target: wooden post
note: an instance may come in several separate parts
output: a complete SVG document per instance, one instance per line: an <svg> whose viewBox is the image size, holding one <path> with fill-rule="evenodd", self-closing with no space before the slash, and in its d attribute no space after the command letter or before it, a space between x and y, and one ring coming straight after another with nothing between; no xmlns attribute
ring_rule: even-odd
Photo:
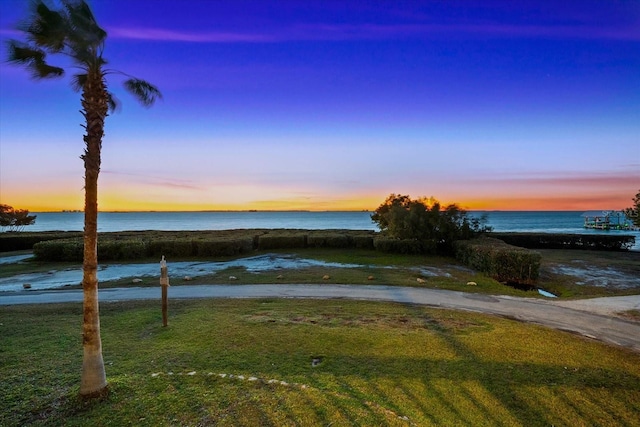
<svg viewBox="0 0 640 427"><path fill-rule="evenodd" d="M168 292L169 282L166 263L164 254L160 263L161 269L160 283L162 290L162 309L163 327L166 327L168 323Z"/></svg>

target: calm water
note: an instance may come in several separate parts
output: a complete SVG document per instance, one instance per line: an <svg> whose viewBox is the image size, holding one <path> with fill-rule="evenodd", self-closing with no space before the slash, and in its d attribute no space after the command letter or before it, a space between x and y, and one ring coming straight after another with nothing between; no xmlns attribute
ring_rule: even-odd
<svg viewBox="0 0 640 427"><path fill-rule="evenodd" d="M199 230L250 229L257 228L275 229L279 228L302 229L356 229L377 230L377 226L370 219L371 213L363 212L244 212L126 212L122 213L108 212L99 213L98 224L98 232L154 230L176 231ZM36 224L25 228L25 231L83 231L83 213L37 213Z"/></svg>
<svg viewBox="0 0 640 427"><path fill-rule="evenodd" d="M295 212L134 212L126 213L104 212L99 214L98 228L100 232L154 230L180 231L189 230L211 230L261 228L272 229L280 228L303 229L345 229L378 230L377 225L371 221L371 212ZM640 231L611 231L589 230L583 228L582 211L552 211L548 212L532 211L491 211L489 212L471 212L473 216L486 215L489 224L496 231L515 231L564 233L629 234L637 236L635 249L640 249ZM25 231L81 231L83 227L83 213L37 213L37 219L35 224L26 228Z"/></svg>

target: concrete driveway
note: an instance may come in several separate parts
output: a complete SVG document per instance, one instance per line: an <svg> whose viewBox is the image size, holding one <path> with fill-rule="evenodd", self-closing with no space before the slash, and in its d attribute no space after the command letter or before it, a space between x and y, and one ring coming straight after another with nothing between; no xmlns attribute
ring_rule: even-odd
<svg viewBox="0 0 640 427"><path fill-rule="evenodd" d="M288 298L347 299L397 302L486 313L550 327L631 349L640 352L640 323L627 321L612 315L616 312L634 309L640 310L640 295L569 301L546 300L505 296L499 296L433 289L388 286L328 285L216 285L174 286L169 288L169 299L218 298L264 298L269 297ZM75 302L82 302L82 290L57 290L53 291L25 291L0 293L0 305ZM161 298L160 287L101 289L99 293L100 302L130 300L152 300Z"/></svg>

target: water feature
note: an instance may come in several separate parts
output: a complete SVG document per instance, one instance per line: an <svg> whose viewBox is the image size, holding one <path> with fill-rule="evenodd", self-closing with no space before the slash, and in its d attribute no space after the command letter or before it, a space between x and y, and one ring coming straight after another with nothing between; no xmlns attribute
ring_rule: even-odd
<svg viewBox="0 0 640 427"><path fill-rule="evenodd" d="M228 268L239 267L245 268L250 273L291 269L299 269L311 267L344 268L356 268L365 267L364 265L356 264L327 262L311 259L300 258L293 255L284 255L267 254L263 255L222 262L172 262L169 267L173 278L195 277L214 274ZM26 273L0 279L0 292L22 290L25 284L29 284L32 290L54 289L72 285L80 285L82 278L82 270L79 266L60 270L53 270L45 272ZM155 263L117 264L103 264L99 265L98 276L99 281L112 281L130 278L149 278L157 281L160 273L160 265Z"/></svg>

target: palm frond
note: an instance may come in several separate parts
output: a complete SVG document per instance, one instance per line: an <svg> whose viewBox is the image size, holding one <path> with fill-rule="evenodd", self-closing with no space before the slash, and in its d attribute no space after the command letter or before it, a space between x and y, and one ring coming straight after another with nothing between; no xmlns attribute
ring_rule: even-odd
<svg viewBox="0 0 640 427"><path fill-rule="evenodd" d="M15 40L9 40L7 43L8 57L8 61L16 64L25 65L35 61L43 61L46 55L44 51L36 47L24 44Z"/></svg>
<svg viewBox="0 0 640 427"><path fill-rule="evenodd" d="M64 75L64 69L54 66L49 65L44 62L36 62L31 68L33 73L33 77L38 79L49 78L53 78L60 77Z"/></svg>
<svg viewBox="0 0 640 427"><path fill-rule="evenodd" d="M87 48L95 53L100 53L96 51L101 48L107 36L106 31L99 26L89 6L85 0L64 0L63 4L68 16L68 22L71 29L69 36L71 42L74 46Z"/></svg>
<svg viewBox="0 0 640 427"><path fill-rule="evenodd" d="M52 66L46 63L46 53L41 49L18 42L14 40L9 40L8 45L8 61L17 64L24 66L27 70L31 71L33 77L37 79L61 77L65 71L60 67Z"/></svg>
<svg viewBox="0 0 640 427"><path fill-rule="evenodd" d="M140 79L132 78L124 81L124 86L143 106L148 107L152 106L157 100L162 98L162 95L158 88L146 81Z"/></svg>
<svg viewBox="0 0 640 427"><path fill-rule="evenodd" d="M63 76L64 72L63 68L50 65L46 60L48 54L62 54L72 59L81 72L72 77L71 85L75 91L83 91L88 75L93 72L99 73L104 77L106 73L103 67L108 63L102 56L107 35L106 31L99 26L86 0L57 0L56 4L62 6L55 10L48 6L50 0L31 0L33 5L31 14L27 20L18 27L26 35L26 43L12 40L8 41L8 61L24 67L30 71L35 79ZM130 78L124 82L125 88L145 107L151 107L162 95L158 88L146 81L135 78ZM110 111L118 111L120 103L112 93L107 93L107 100Z"/></svg>
<svg viewBox="0 0 640 427"><path fill-rule="evenodd" d="M68 32L67 19L62 13L50 9L42 0L38 0L33 3L33 9L32 14L29 19L22 24L19 28L26 33L29 40L37 46L45 49L52 53L56 53L61 52L64 48Z"/></svg>
<svg viewBox="0 0 640 427"><path fill-rule="evenodd" d="M68 18L69 32L68 37L69 51L68 53L79 66L101 68L106 62L102 57L105 40L108 34L98 24L90 8L85 0L63 0L63 4Z"/></svg>
<svg viewBox="0 0 640 427"><path fill-rule="evenodd" d="M76 74L72 76L72 82L71 80L72 87L76 92L80 92L83 88L87 80L87 75L86 73L82 73L80 74Z"/></svg>
<svg viewBox="0 0 640 427"><path fill-rule="evenodd" d="M110 112L117 112L121 110L121 103L115 95L111 92L107 92L107 100Z"/></svg>

